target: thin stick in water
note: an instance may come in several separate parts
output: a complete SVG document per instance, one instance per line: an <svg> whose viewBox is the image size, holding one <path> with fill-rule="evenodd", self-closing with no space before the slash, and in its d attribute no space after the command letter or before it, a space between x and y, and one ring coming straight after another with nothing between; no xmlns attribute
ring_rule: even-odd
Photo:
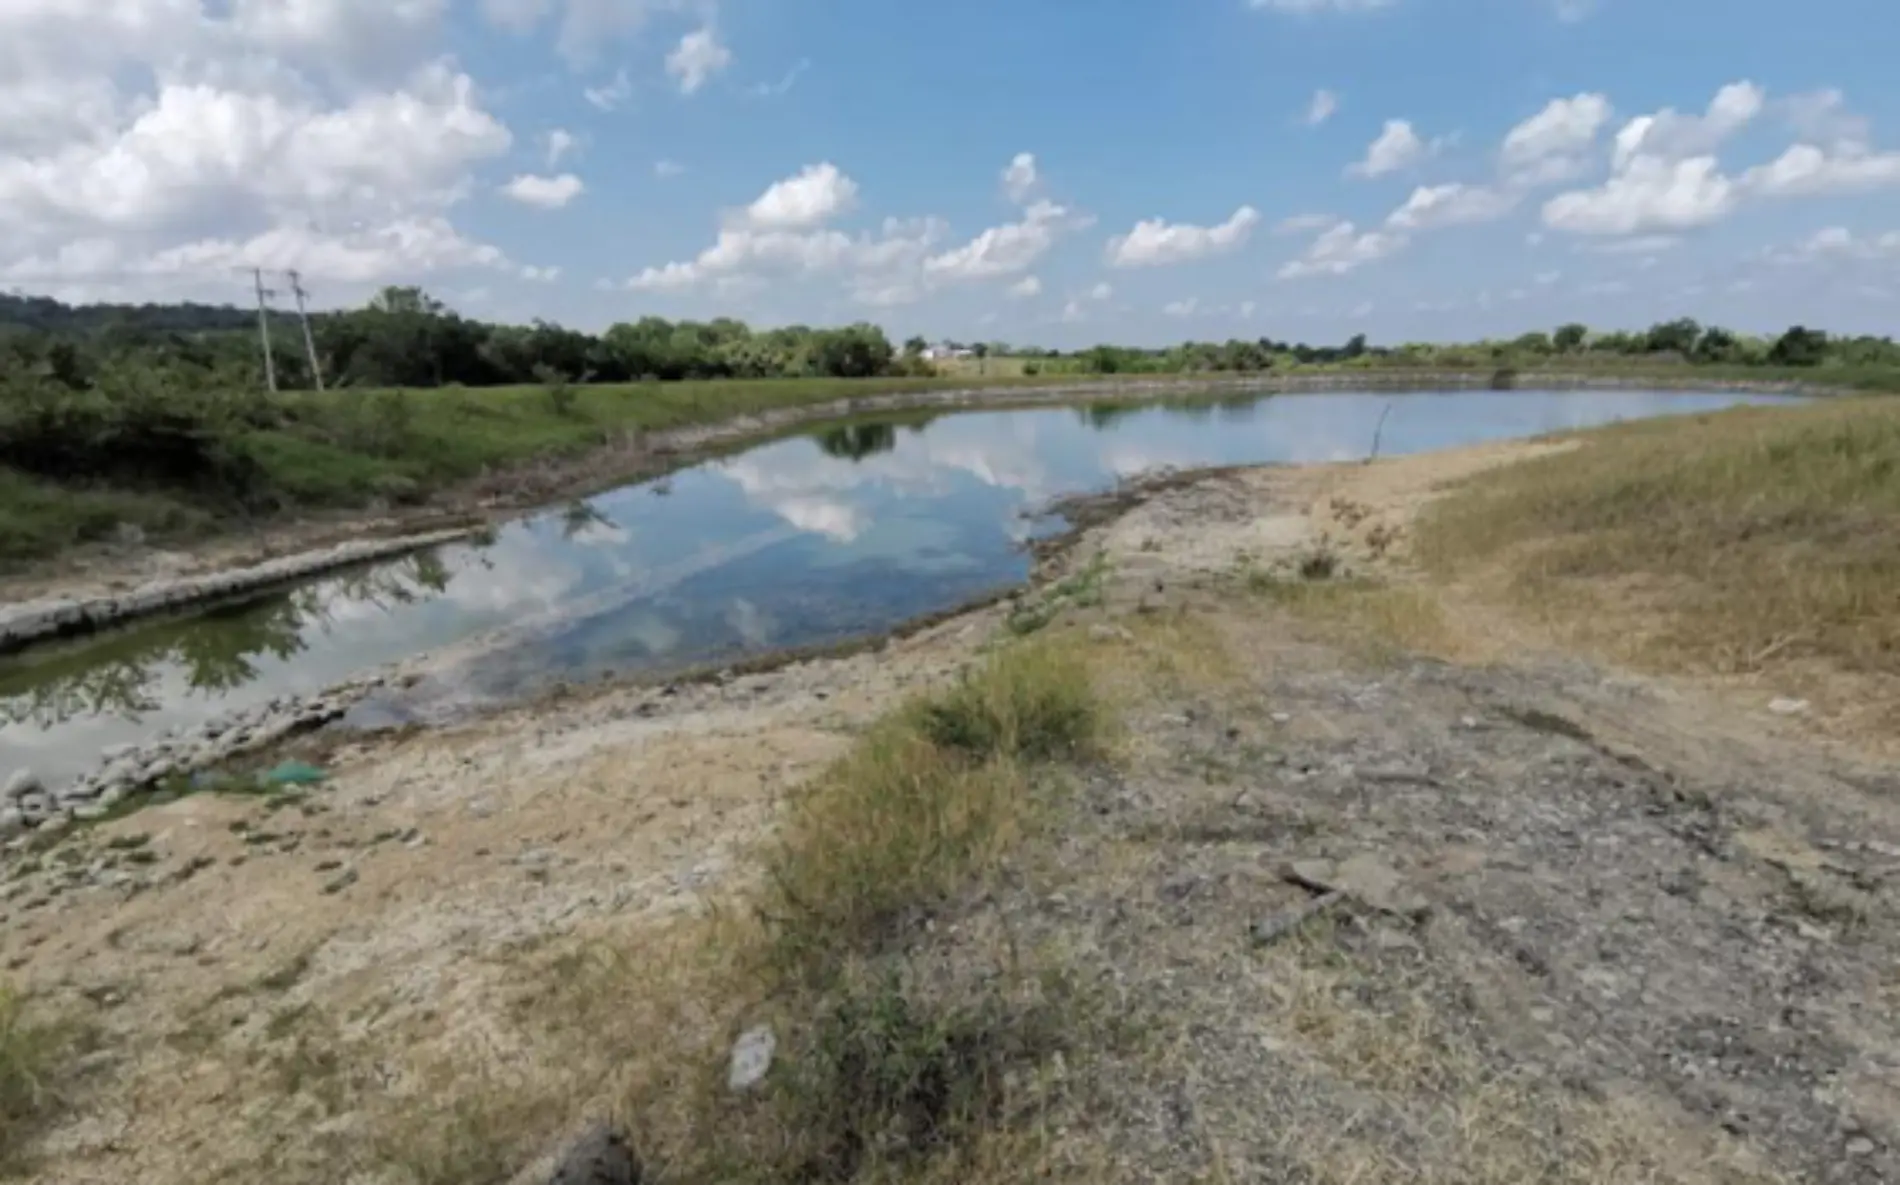
<svg viewBox="0 0 1900 1185"><path fill-rule="evenodd" d="M1389 400L1384 406L1376 426L1371 448L1366 463L1369 464L1376 460L1379 453L1384 424L1394 405Z"/></svg>

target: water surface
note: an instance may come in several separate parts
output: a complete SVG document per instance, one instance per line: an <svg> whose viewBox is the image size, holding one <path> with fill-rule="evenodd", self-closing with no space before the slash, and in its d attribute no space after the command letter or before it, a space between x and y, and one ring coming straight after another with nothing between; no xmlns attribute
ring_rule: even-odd
<svg viewBox="0 0 1900 1185"><path fill-rule="evenodd" d="M1409 453L1648 416L1775 401L1772 397L1703 393L1515 391L1401 395L1337 393L1233 397L1214 402L977 412L838 427L790 438L515 522L482 545L455 545L218 607L0 658L0 774L24 764L53 780L90 769L101 746L133 741L292 693L314 691L389 662L467 643L467 655L413 697L462 702L516 695L538 680L673 669L874 633L1023 579L1030 567L1022 542L1050 525L1025 514L1059 495L1095 489L1151 468L1363 458L1387 406L1381 453Z"/></svg>

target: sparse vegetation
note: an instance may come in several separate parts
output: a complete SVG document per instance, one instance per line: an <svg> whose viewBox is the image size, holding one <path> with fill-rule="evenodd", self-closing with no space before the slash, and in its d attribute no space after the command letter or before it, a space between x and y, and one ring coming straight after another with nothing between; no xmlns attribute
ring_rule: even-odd
<svg viewBox="0 0 1900 1185"><path fill-rule="evenodd" d="M1108 568L1107 557L1098 553L1080 570L1025 598L1013 607L1006 621L1006 629L1016 637L1032 634L1045 628L1067 609L1096 607L1102 603Z"/></svg>
<svg viewBox="0 0 1900 1185"><path fill-rule="evenodd" d="M10 987L0 985L0 1173L18 1168L27 1157L27 1144L40 1127L54 1118L65 1103L72 1076L74 1060L83 1050L87 1031L80 1025L37 1016L23 997Z"/></svg>
<svg viewBox="0 0 1900 1185"><path fill-rule="evenodd" d="M1900 608L1892 594L1900 582L1900 408L1886 401L1857 400L1625 424L1585 434L1579 448L1483 474L1449 497L1423 522L1416 545L1421 556L1440 576L1472 582L1539 618L1579 631L1624 657L1664 668L1741 675L1810 661L1862 675L1900 675Z"/></svg>

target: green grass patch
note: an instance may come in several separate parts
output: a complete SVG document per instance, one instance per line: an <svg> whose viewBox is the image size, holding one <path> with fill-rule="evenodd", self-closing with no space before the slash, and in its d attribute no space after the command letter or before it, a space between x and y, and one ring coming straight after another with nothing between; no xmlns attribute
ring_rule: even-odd
<svg viewBox="0 0 1900 1185"><path fill-rule="evenodd" d="M772 922L775 972L795 978L823 971L845 953L876 950L909 914L939 904L994 868L1021 839L1036 810L1037 763L1088 756L1105 726L1085 665L1069 649L1034 643L1000 653L948 690L914 701L878 727L790 806L779 841L767 858L769 892L761 910Z"/></svg>

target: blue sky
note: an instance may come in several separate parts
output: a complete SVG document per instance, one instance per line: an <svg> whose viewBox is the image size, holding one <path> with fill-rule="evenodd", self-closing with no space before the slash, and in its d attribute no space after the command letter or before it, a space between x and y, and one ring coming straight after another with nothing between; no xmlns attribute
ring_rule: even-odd
<svg viewBox="0 0 1900 1185"><path fill-rule="evenodd" d="M355 303L381 283L420 283L474 316L553 319L591 329L649 313L819 324L871 318L896 333L1061 345L1232 337L1438 339L1506 334L1574 319L1609 328L1685 314L1759 331L1803 321L1845 331L1890 332L1900 295L1900 90L1889 82L1900 9L1879 0L1812 0L1798 10L1764 0L1113 0L1092 4L968 0L951 11L850 0L20 0L0 11L0 285L73 297L242 299L239 268L300 268L320 303Z"/></svg>

